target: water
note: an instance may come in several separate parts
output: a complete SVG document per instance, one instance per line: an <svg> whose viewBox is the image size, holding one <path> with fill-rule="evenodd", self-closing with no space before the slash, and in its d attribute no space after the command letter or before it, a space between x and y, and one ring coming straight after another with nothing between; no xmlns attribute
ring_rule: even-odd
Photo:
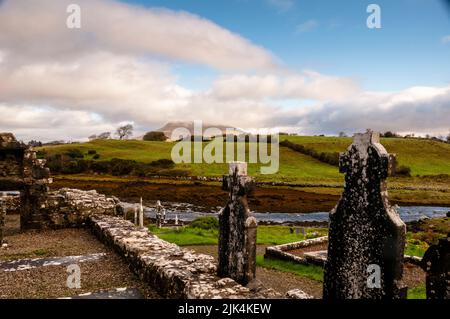
<svg viewBox="0 0 450 319"><path fill-rule="evenodd" d="M166 211L166 220L175 220L177 215L180 221L189 222L199 217L208 216L213 216L217 217L220 207L212 210L208 210L202 207L186 203L178 203L164 202L162 204ZM254 212L255 216L257 220L262 222L281 223L320 222L328 222L329 218L329 212L299 213L268 213ZM401 219L405 222L415 221L426 218L440 218L445 217L450 208L446 207L412 206L406 207L398 207L398 209ZM152 207L144 207L144 215L149 218L156 218L156 210ZM136 204L123 203L124 208L131 207Z"/></svg>

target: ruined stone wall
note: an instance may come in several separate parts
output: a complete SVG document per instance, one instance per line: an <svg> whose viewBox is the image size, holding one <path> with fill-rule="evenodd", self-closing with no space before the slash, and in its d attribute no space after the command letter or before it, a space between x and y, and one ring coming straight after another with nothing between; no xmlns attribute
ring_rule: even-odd
<svg viewBox="0 0 450 319"><path fill-rule="evenodd" d="M54 228L77 227L83 226L88 221L88 217L94 214L119 215L123 214L120 202L116 197L108 197L102 194L98 194L95 190L86 191L64 188L56 191L47 193L46 196L41 198L39 204L39 209L33 213L32 218L28 223L31 228Z"/></svg>
<svg viewBox="0 0 450 319"><path fill-rule="evenodd" d="M167 242L151 234L145 228L137 228L130 222L117 217L99 215L89 217L91 227L99 239L114 248L130 265L135 273L145 282L157 290L162 297L169 298L198 299L223 298L275 298L281 296L272 290L253 292L248 288L240 285L230 278L220 278L216 275L217 267L213 257L208 255L198 254Z"/></svg>

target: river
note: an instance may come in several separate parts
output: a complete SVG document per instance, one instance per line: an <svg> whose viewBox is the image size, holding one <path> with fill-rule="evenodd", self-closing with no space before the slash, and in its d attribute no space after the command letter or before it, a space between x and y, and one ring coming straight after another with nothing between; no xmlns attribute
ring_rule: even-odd
<svg viewBox="0 0 450 319"><path fill-rule="evenodd" d="M328 222L329 218L329 212L297 213L281 213L259 212L254 212L256 219L261 222L280 223L278 224L289 223L316 222ZM208 210L202 207L186 203L179 203L163 202L162 204L166 211L166 220L175 220L177 215L179 221L189 222L199 217L206 216L213 216L217 217L220 207L213 210ZM397 208L401 218L404 222L415 221L426 218L440 218L445 217L450 208L446 207L416 206L403 206ZM154 207L144 206L144 213L147 218L155 218L156 212ZM137 204L123 203L124 208L129 208Z"/></svg>

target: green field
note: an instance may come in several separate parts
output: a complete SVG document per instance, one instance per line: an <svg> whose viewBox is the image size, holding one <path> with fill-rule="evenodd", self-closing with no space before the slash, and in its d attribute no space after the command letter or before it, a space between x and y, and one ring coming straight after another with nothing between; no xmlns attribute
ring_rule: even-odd
<svg viewBox="0 0 450 319"><path fill-rule="evenodd" d="M63 154L69 150L78 149L85 155L85 159L92 159L92 155L86 154L91 150L95 150L100 156L99 161L110 160L114 158L133 160L139 162L148 163L161 159L171 159L171 151L175 143L167 142L154 142L131 140L99 140L86 143L79 143L51 146L45 146L37 149L46 152L46 156L54 154ZM291 150L285 147L280 147L280 166L277 174L263 175L259 172L261 164L249 163L249 174L261 181L279 181L309 184L325 184L342 185L343 176L338 171L337 167L323 163L309 156ZM414 176L450 174L450 144L428 140L395 138L384 138L381 142L389 152L397 154L399 165L405 165L410 167ZM308 146L320 152L342 152L351 144L351 138L292 136L280 136L281 140L286 139L292 142ZM187 164L183 163L176 165L175 169L192 176L222 176L227 170L227 165L223 163L211 163ZM248 142L246 146L246 159L248 159ZM203 147L209 144L205 142ZM398 181L404 181L404 177Z"/></svg>
<svg viewBox="0 0 450 319"><path fill-rule="evenodd" d="M147 163L161 159L171 159L171 151L175 143L165 142L154 142L131 140L120 141L118 140L101 140L84 143L80 143L41 147L37 149L46 152L47 156L58 154L63 154L70 150L77 149L81 151L85 155L85 159L92 159L92 155L87 155L88 151L94 150L101 156L98 160L102 161L114 158L124 159ZM254 176L263 181L277 181L313 183L320 181L327 183L333 182L338 183L342 182L342 177L337 168L319 161L310 157L293 151L287 148L280 147L280 166L277 174L265 175L260 174L260 169L261 164L257 164L250 163L248 170L250 175ZM188 164L182 163L177 165L175 169L185 171L192 176L221 176L227 172L227 163L216 163L208 164L204 163L194 164L196 163ZM248 160L248 142L246 145L246 157ZM204 147L209 143L203 143Z"/></svg>
<svg viewBox="0 0 450 319"><path fill-rule="evenodd" d="M164 228L160 229L154 226L150 226L149 230L160 238L181 246L198 245L217 245L218 241L218 229L206 229L189 227L183 227L178 229L172 228ZM257 236L257 244L262 245L276 245L289 243L303 240L314 237L327 236L327 229L323 228L310 228L306 229L306 236L290 232L290 228L286 226L259 226Z"/></svg>
<svg viewBox="0 0 450 319"><path fill-rule="evenodd" d="M404 165L411 168L413 176L420 175L420 176L429 175L450 174L450 144L431 140L406 138L382 138L381 142L388 152L397 155L399 165ZM351 144L352 138L326 137L290 136L282 136L281 139L285 139L291 142L304 145L312 148L319 152L343 152Z"/></svg>

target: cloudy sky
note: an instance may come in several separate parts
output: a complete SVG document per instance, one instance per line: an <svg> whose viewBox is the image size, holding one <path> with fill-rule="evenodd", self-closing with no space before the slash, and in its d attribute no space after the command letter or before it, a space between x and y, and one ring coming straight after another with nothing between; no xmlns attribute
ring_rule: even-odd
<svg viewBox="0 0 450 319"><path fill-rule="evenodd" d="M86 139L89 135L110 131L122 123L133 123L137 134L160 127L168 121L199 120L247 129L273 128L305 134L336 134L343 130L350 134L368 128L418 134L447 134L450 130L450 7L442 0L379 0L375 1L349 0L336 1L314 0L154 0L0 0L0 131L12 131L22 140L37 139L44 141L59 139L74 140ZM376 2L381 8L381 29L369 29L366 24L368 3ZM74 3L81 7L81 29L67 28L67 6Z"/></svg>

